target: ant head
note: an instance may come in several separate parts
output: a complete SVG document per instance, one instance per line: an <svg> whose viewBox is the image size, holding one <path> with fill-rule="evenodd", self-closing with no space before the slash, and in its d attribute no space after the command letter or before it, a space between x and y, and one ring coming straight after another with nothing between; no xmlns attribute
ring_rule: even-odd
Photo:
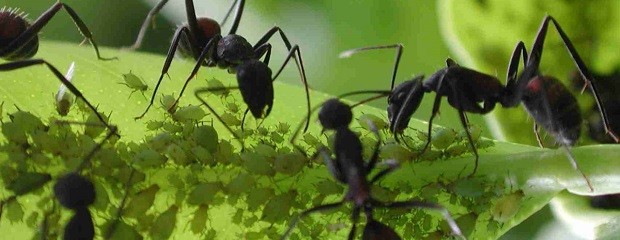
<svg viewBox="0 0 620 240"><path fill-rule="evenodd" d="M93 183L89 180L77 173L73 172L59 178L54 186L54 193L60 204L67 208L74 210L86 208L89 205L93 204L95 200L95 191Z"/></svg>
<svg viewBox="0 0 620 240"><path fill-rule="evenodd" d="M321 124L325 129L333 130L342 127L348 127L352 120L352 112L350 106L346 104L335 98L333 98L324 102L318 114L318 117Z"/></svg>
<svg viewBox="0 0 620 240"><path fill-rule="evenodd" d="M0 29L3 29L0 33L0 48L5 48L16 39L24 32L25 32L30 25L24 17L23 13L18 12L18 9L8 9L2 8L0 11ZM14 52L4 57L7 60L13 60L26 59L31 57L38 51L38 36L35 34L32 39Z"/></svg>
<svg viewBox="0 0 620 240"><path fill-rule="evenodd" d="M392 228L373 219L370 219L367 223L364 229L362 237L363 240L374 240L378 239L393 240L398 240L402 239L398 235Z"/></svg>

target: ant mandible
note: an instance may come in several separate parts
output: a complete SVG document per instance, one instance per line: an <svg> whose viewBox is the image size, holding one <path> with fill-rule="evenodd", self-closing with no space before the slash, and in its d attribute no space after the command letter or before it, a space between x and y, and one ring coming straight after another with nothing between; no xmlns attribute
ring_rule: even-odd
<svg viewBox="0 0 620 240"><path fill-rule="evenodd" d="M239 89L248 108L243 115L242 126L248 111L257 119L266 118L270 113L273 102L273 86L271 82L275 81L291 58L295 60L301 76L301 80L305 87L308 116L310 112L310 102L307 82L300 51L298 45L292 46L284 32L277 26L270 29L253 47L244 37L235 34L240 22L246 0L236 0L233 5L238 4L232 26L228 35L222 37L219 23L209 18L196 18L194 7L192 0L185 0L188 23L180 27L176 31L160 76L147 109L135 119L141 119L153 104L156 93L163 77L167 73L177 48L182 56L192 57L196 60L196 64L190 75L185 82L180 94L170 109L174 108L183 94L190 80L194 78L201 66L213 67L217 66L226 69L231 73L237 73L238 87L199 88L195 93L196 97L205 104L210 111L223 123L221 119L199 94L207 92L215 92L230 89ZM289 52L284 62L273 78L272 71L268 66L271 54L271 44L267 42L277 31ZM145 22L150 20L165 4L168 0L162 0L149 14ZM239 139L229 127L224 125ZM136 42L141 42L140 37ZM264 57L263 61L259 60Z"/></svg>
<svg viewBox="0 0 620 240"><path fill-rule="evenodd" d="M0 64L0 71L9 71L41 64L46 65L59 80L78 98L85 102L90 109L95 113L100 121L110 130L111 127L96 109L71 82L66 79L52 64L42 59L29 59L35 55L38 50L39 45L38 32L63 8L69 15L77 26L80 32L92 45L99 60L113 60L118 58L104 58L100 56L98 47L90 31L86 25L72 8L59 1L42 14L38 19L31 23L26 19L23 13L19 13L17 9L8 9L2 8L0 11L0 29L4 29L0 35L0 57L12 62Z"/></svg>
<svg viewBox="0 0 620 240"><path fill-rule="evenodd" d="M342 183L348 185L348 190L342 201L317 206L304 211L292 221L282 239L288 238L299 219L313 213L337 208L347 202L354 203L352 214L352 227L348 236L350 240L354 238L360 213L364 211L370 225L368 231L388 231L384 228L379 228L374 222L372 215L373 209L378 208L400 209L407 208L420 208L440 211L448 223L454 234L464 238L458 226L446 209L438 204L413 200L388 203L382 202L372 197L371 192L371 186L398 167L397 163L390 161L383 162L388 168L382 170L368 180L371 171L377 166L381 139L380 134L372 122L368 122L377 139L372 156L368 162L363 160L362 151L362 144L358 136L352 131L348 127L352 118L340 119L336 122L328 122L331 120L324 118L320 121L328 120L322 123L324 128L328 126L335 127L334 151L337 158L333 159L327 149L321 148L319 152L333 177ZM326 115L352 116L351 107L337 100L333 99L326 101L327 106L321 109L319 116ZM350 110L344 113L335 111L343 111Z"/></svg>

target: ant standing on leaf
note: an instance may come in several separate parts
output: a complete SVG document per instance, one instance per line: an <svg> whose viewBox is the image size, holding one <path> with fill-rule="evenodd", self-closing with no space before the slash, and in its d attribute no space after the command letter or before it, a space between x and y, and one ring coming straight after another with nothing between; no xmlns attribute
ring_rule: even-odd
<svg viewBox="0 0 620 240"><path fill-rule="evenodd" d="M243 123L248 112L258 119L266 118L270 114L274 96L273 84L291 58L295 59L306 93L308 117L310 113L310 103L308 87L300 51L298 45L292 45L282 30L276 26L271 29L253 46L243 37L236 34L244 8L245 0L234 0L233 7L237 5L232 26L228 35L222 37L220 27L226 20L233 8L230 9L226 17L221 24L211 18L196 18L193 0L185 0L186 11L188 22L177 29L175 33L157 84L154 90L149 104L145 110L137 119L142 118L153 104L158 89L163 77L167 73L177 48L181 56L190 57L196 60L196 64L190 75L185 82L179 96L170 108L174 108L183 94L190 80L194 78L201 66L222 68L227 70L231 73L236 73L238 87L225 87L201 88L195 91L195 95L235 137L243 147L243 142L200 95L207 92L215 92L233 89L239 89L244 101L248 106L243 118L241 126L243 130ZM268 67L272 46L268 42L275 33L279 34L289 52L284 62L276 74L272 78L272 70ZM139 46L149 22L169 0L162 0L151 11L147 17L134 47ZM259 60L264 57L263 61Z"/></svg>
<svg viewBox="0 0 620 240"><path fill-rule="evenodd" d="M46 65L52 72L76 97L81 99L97 116L100 121L109 129L111 128L102 115L98 113L96 109L82 94L79 90L58 71L58 69L48 62L42 59L29 59L35 55L38 50L39 45L38 32L63 8L70 16L82 35L92 44L99 60L115 60L118 58L104 58L100 56L98 47L90 31L74 10L70 7L62 2L58 1L38 18L38 19L31 23L26 19L24 14L15 9L8 9L4 8L0 9L0 28L2 31L0 34L0 57L11 62L0 64L0 71L9 71L41 64Z"/></svg>
<svg viewBox="0 0 620 240"><path fill-rule="evenodd" d="M341 56L349 56L360 51L374 49L397 48L397 56L392 78L392 93L388 99L388 114L390 118L390 129L394 132L405 127L410 117L417 109L425 92L436 92L431 117L429 121L428 139L422 152L428 148L431 138L432 121L437 114L441 103L441 97L446 96L449 104L458 110L461 122L466 131L468 139L476 157L476 162L472 176L476 172L478 164L478 155L467 126L468 122L465 113L485 114L494 109L495 105L499 103L506 108L515 107L523 103L527 111L536 120L535 129L540 125L548 132L554 136L556 140L565 146L572 146L579 137L581 122L581 117L575 97L557 79L546 76L542 76L538 70L549 22L553 23L569 53L574 61L582 77L593 93L603 121L605 131L618 143L618 136L610 129L606 112L590 73L567 36L556 21L550 16L545 16L535 39L529 59L523 42L519 42L513 53L508 69L506 86L502 85L496 77L482 73L460 66L451 59L446 59L447 67L438 71L425 80L417 77L410 81L405 82L394 88L393 85L403 46L399 44L361 48L345 51ZM519 58L522 53L525 66L522 73L517 77ZM579 170L570 152L569 157L573 163L573 167ZM582 173L591 191L592 187L586 176Z"/></svg>
<svg viewBox="0 0 620 240"><path fill-rule="evenodd" d="M350 240L354 239L356 232L356 227L361 212L363 211L367 218L367 222L362 239L376 239L378 234L391 239L401 239L390 227L375 221L372 215L374 208L402 209L419 208L436 210L441 212L455 235L463 237L458 226L446 209L438 204L413 200L388 203L382 202L372 197L371 192L371 186L397 168L398 164L392 161L383 162L388 168L382 170L369 179L370 172L377 166L381 141L379 132L372 122L368 123L377 139L372 156L368 162L363 160L362 151L362 144L358 136L348 128L352 114L349 106L337 100L331 99L324 103L318 116L341 116L346 118L338 119L333 117L327 118L319 118L324 128L331 128L335 129L334 152L336 158L332 159L331 155L327 149L322 148L319 152L333 177L342 183L348 185L348 190L342 201L317 206L304 211L296 218L290 224L282 239L288 238L299 219L313 213L329 210L339 207L347 202L353 202L352 227L348 236Z"/></svg>

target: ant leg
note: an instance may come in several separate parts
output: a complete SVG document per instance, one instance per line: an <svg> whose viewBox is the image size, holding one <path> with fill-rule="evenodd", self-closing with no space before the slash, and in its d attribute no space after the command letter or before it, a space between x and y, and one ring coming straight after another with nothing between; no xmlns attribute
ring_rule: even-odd
<svg viewBox="0 0 620 240"><path fill-rule="evenodd" d="M115 125L111 125L109 129L108 134L100 141L85 155L80 164L74 171L74 172L78 173L86 167L86 166L98 151L102 148L103 144L113 136L117 134L118 129ZM84 122L68 121L62 120L58 120L54 122L59 125L64 124L74 125L95 126L103 126L103 124Z"/></svg>
<svg viewBox="0 0 620 240"><path fill-rule="evenodd" d="M243 13L245 2L245 0L235 0L232 5L228 12L225 16L220 25L222 25L225 23L233 8L237 3L238 2L237 8L235 12L235 16L230 30L228 35L235 34L238 28Z"/></svg>
<svg viewBox="0 0 620 240"><path fill-rule="evenodd" d="M190 81L191 80L195 77L199 70L202 66L202 64L207 58L211 56L215 50L217 46L217 44L221 38L221 35L216 35L206 44L197 60L193 70L192 71L190 75L186 80L179 94L174 103L168 110L175 109L178 103L178 102L182 96L188 85Z"/></svg>
<svg viewBox="0 0 620 240"><path fill-rule="evenodd" d="M422 83L423 76L420 75L411 80L415 85L411 89L407 95L403 104L398 111L396 116L393 122L390 122L391 131L394 133L395 139L398 143L399 141L397 133L399 132L399 128L403 119L409 117L417 110L420 105L425 92L423 88ZM440 99L435 99L436 104L440 104ZM443 80L443 74L440 82L440 84ZM436 110L438 111L439 106ZM428 128L430 129L431 124ZM432 124L432 117L431 122ZM436 102L439 101L439 103Z"/></svg>
<svg viewBox="0 0 620 240"><path fill-rule="evenodd" d="M530 79L534 76L535 72L530 73L532 68L530 67L528 59L528 54L525 46L523 42L519 41L513 51L507 70L505 92L500 98L500 102L503 107L515 107L519 105L527 85L530 81ZM518 75L519 63L519 59L522 55L523 58L524 68L520 78ZM532 76L528 78L524 77L526 74Z"/></svg>
<svg viewBox="0 0 620 240"><path fill-rule="evenodd" d="M306 78L305 71L303 67L303 63L301 60L301 54L298 45L294 45L290 50L289 48L289 52L282 65L275 75L274 76L272 81L275 81L280 74L291 58L294 58L297 63L297 56L299 57L299 61L301 65L301 68L299 68L302 82L302 84L304 84L306 96L307 106L307 114L308 122L306 122L306 125L304 129L304 132L306 132L309 126L309 120L311 112L310 111L310 101L309 90Z"/></svg>
<svg viewBox="0 0 620 240"><path fill-rule="evenodd" d="M437 91L434 101L431 116L429 120L428 127L427 141L426 142L420 154L421 155L423 154L430 145L431 141L432 133L432 124L433 120L439 111L439 110L441 103L441 97L442 97ZM437 88L437 89L441 89L445 75L448 73L444 72L441 77L438 83ZM404 106L400 108L403 110Z"/></svg>
<svg viewBox="0 0 620 240"><path fill-rule="evenodd" d="M269 64L271 53L272 48L271 44L267 43L264 44L258 47L254 50L256 55L260 57L265 56L265 57L263 60L263 62L267 65Z"/></svg>
<svg viewBox="0 0 620 240"><path fill-rule="evenodd" d="M161 74L155 87L148 106L142 114L133 119L140 119L145 116L145 115L153 104L156 96L156 94L164 76L166 75L173 59L178 46L183 34L187 39L191 39L191 35L192 36L187 27L182 27L177 29L174 35L172 42L168 51L166 59L162 69Z"/></svg>
<svg viewBox="0 0 620 240"><path fill-rule="evenodd" d="M169 0L161 0L157 5L150 10L145 19L138 33L138 35L135 41L130 47L125 47L130 50L135 50L140 48L144 39L147 30L149 26L149 24L154 24L155 19L154 18Z"/></svg>
<svg viewBox="0 0 620 240"><path fill-rule="evenodd" d="M234 0L229 9L222 20L221 22L220 20L220 26L226 25L225 24L230 16L232 12L237 4L238 0Z"/></svg>
<svg viewBox="0 0 620 240"><path fill-rule="evenodd" d="M207 103L205 99L200 96L201 93L220 91L234 89L238 89L238 87L214 87L212 88L202 88L196 89L194 93L195 97L207 107L214 115L235 138L241 145L242 149L242 152L245 148L244 147L244 143L241 138L241 137L236 134L222 119L219 114L217 114L215 110Z"/></svg>
<svg viewBox="0 0 620 240"><path fill-rule="evenodd" d="M112 130L113 126L109 125L103 117L97 110L83 95L76 87L59 72L59 70L48 62L42 59L28 59L19 61L9 62L0 64L0 71L9 71L32 66L37 65L43 64L47 66L61 83L64 84L69 91L78 98L82 100L96 115L103 125L105 125L108 129Z"/></svg>
<svg viewBox="0 0 620 240"><path fill-rule="evenodd" d="M469 131L469 127L467 123L467 118L465 113L462 109L458 109L460 120L465 130L468 141L471 148L474 154L475 158L475 164L473 172L468 176L471 176L476 173L478 166L479 155L470 132Z"/></svg>
<svg viewBox="0 0 620 240"><path fill-rule="evenodd" d="M347 58L353 55L362 51L380 49L387 49L396 48L396 53L393 71L392 74L390 91L394 89L395 80L400 62L404 47L401 43L397 43L397 44L388 45L376 46L365 47L347 50L340 53L339 56L341 58Z"/></svg>
<svg viewBox="0 0 620 240"><path fill-rule="evenodd" d="M539 127L537 123L534 123L533 128L536 138L536 139L538 143L541 148L544 148L544 146L541 136L540 138Z"/></svg>
<svg viewBox="0 0 620 240"><path fill-rule="evenodd" d="M335 161L332 157L331 159L330 153L328 149L324 147L323 147L314 155L319 155L322 157L325 164L328 169L333 176L338 180L342 182L346 182L346 177L344 173L342 173L340 168L336 166Z"/></svg>
<svg viewBox="0 0 620 240"><path fill-rule="evenodd" d="M590 190L591 193L592 191L593 193L594 189L589 179L585 174L579 167L573 154L568 145L561 143L561 144L565 150L566 153L568 158L571 163L572 167L580 173L586 182L586 183Z"/></svg>
<svg viewBox="0 0 620 240"><path fill-rule="evenodd" d="M306 210L296 217L289 225L289 226L287 230L281 238L281 240L289 239L288 238L289 236L296 225L300 219L306 216L315 212L319 212L336 208L341 206L341 205L345 202L341 201L339 202L322 205Z"/></svg>
<svg viewBox="0 0 620 240"><path fill-rule="evenodd" d="M247 108L243 115L241 123L241 129L243 133L244 130L244 124L247 114L248 113L250 109L248 108Z"/></svg>
<svg viewBox="0 0 620 240"><path fill-rule="evenodd" d="M613 131L611 127L607 116L608 116L602 100L600 98L597 88L594 83L594 78L577 52L577 51L570 40L566 34L562 29L557 21L551 16L547 16L543 21L543 26L547 26L549 21L553 22L554 26L561 37L567 49L585 82L584 88L590 85L590 89L595 98L596 103L602 118L604 124L604 128L607 134L614 139L615 142L620 142L620 138ZM542 42L539 47L540 47L542 53ZM541 25L541 30L546 30ZM544 35L541 40L544 41Z"/></svg>
<svg viewBox="0 0 620 240"><path fill-rule="evenodd" d="M0 50L0 56L5 55L9 52L14 49L18 49L21 44L31 41L39 32L55 15L62 8L64 8L70 16L73 21L77 26L81 34L91 43L95 50L97 56L99 60L115 60L119 59L115 57L111 58L105 58L101 57L98 47L90 31L86 25L72 8L65 4L60 2L57 2L51 7L42 14L38 19L34 21L30 27L29 27L14 40L10 43L3 49Z"/></svg>
<svg viewBox="0 0 620 240"><path fill-rule="evenodd" d="M371 171L375 167L379 157L381 141L381 137L376 126L372 121L368 120L367 123L370 127L371 130L375 135L377 139L377 143L375 145L373 153L370 160L366 166L366 177Z"/></svg>
<svg viewBox="0 0 620 240"><path fill-rule="evenodd" d="M121 220L121 218L125 205L126 202L129 195L130 187L131 182L135 172L135 168L132 167L129 174L127 181L125 184L125 193L117 209L116 214L114 219L107 229L105 229L104 235L104 239L110 239L114 233L116 227Z"/></svg>
<svg viewBox="0 0 620 240"><path fill-rule="evenodd" d="M381 171L374 176L369 182L371 184L373 184L381 179L388 174L395 170L399 167L399 163L397 161L389 160L381 163L387 165L388 168Z"/></svg>
<svg viewBox="0 0 620 240"><path fill-rule="evenodd" d="M353 209L351 219L352 217L352 226L348 236L348 240L354 240L355 235L357 227L357 224L359 221L360 210L362 210L358 207L354 207Z"/></svg>
<svg viewBox="0 0 620 240"><path fill-rule="evenodd" d="M425 202L412 200L410 201L403 201L388 203L384 203L373 199L372 204L376 207L391 209L409 209L413 208L422 209L428 209L437 211L441 213L451 229L453 234L460 237L465 238L453 217L450 214L444 207L435 203Z"/></svg>

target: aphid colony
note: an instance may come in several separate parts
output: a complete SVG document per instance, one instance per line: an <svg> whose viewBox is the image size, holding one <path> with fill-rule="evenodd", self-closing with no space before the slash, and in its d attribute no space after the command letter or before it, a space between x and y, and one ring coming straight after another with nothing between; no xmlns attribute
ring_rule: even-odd
<svg viewBox="0 0 620 240"><path fill-rule="evenodd" d="M485 214L495 220L482 227L492 232L515 215L524 192L508 190L502 182L486 182L476 177L480 149L491 146L492 142L480 138L480 131L468 123L466 113L487 114L499 103L503 107L514 107L522 103L535 121L565 147L575 169L579 170L569 150L579 137L581 120L574 96L555 78L542 75L538 70L549 23L555 27L587 86L595 97L605 133L617 142L593 78L566 34L552 16L545 17L529 54L522 42L518 43L510 60L506 86L493 76L460 66L451 59L446 59L446 67L428 77L418 76L395 86L395 79L403 49L401 44L360 48L344 52L342 56L375 49L396 49L396 57L389 90L351 92L326 101L311 110L307 80L299 46L293 45L280 27L274 27L252 46L244 37L236 34L244 8L245 0L235 0L223 21L196 17L192 0L185 0L187 23L177 29L148 106L136 119L142 118L154 103L160 85L171 65L175 52L194 60L195 64L178 96L162 95L160 103L167 114L165 119L144 122L152 133L139 143L119 141L122 132L94 107L70 81L73 74L62 75L56 67L42 59L30 59L38 49L37 34L60 9L65 9L82 33L92 44L100 60L115 59L101 57L91 33L75 11L59 1L31 24L16 10L0 10L0 27L14 30L0 34L0 56L12 62L0 63L0 71L9 71L41 64L47 66L66 88L56 94L57 110L60 116L66 116L71 109L72 98L66 90L87 107L77 108L85 117L84 121L45 120L17 107L2 124L2 134L6 140L0 147L9 157L0 164L0 174L5 187L0 204L0 223L24 221L40 238L93 239L96 235L106 239L142 239L145 235L155 239L165 239L181 234L191 234L202 238L287 239L323 238L337 234L349 224L334 223L340 218L317 218L314 213L338 208L351 202L351 215L339 211L337 215L351 217L351 228L346 234L348 239L384 239L448 237L466 238L474 228L478 217ZM271 125L259 123L253 128L244 127L247 112L257 119L266 118L271 112L274 96L273 83L292 58L295 62L305 88L307 115L293 131L287 123ZM472 152L475 162L468 174L398 191L396 185L411 185L406 181L381 182L401 165L419 159L431 162ZM180 105L179 101L190 80L194 79L201 66L223 68L236 75L237 87L231 87L215 79L208 80L206 87L195 90L195 96L202 104L198 106ZM426 132L405 131L424 95L429 92L436 92L432 115ZM433 128L432 122L438 111L443 96L458 112L464 131ZM231 235L215 231L222 224L211 220L210 211L224 206L235 208L230 221L242 229L231 230ZM268 41L278 32L289 52L275 75L269 66L272 45ZM363 103L385 97L388 101L387 118L367 113L356 117L353 109ZM123 75L123 85L142 93L149 88L140 77L130 72ZM139 48L150 21L168 1L162 0L147 16L133 48ZM311 121L311 113L319 108L318 118L324 131L319 135L307 131ZM374 94L351 107L339 99L356 94ZM214 124L223 125L239 143L239 147L219 135ZM228 35L222 37L220 28L234 11L234 19ZM240 89L242 105L228 90ZM226 113L217 113L214 107L220 103ZM429 216L427 211L440 213L440 219ZM383 140L381 134L389 132L394 137ZM585 173L581 173L588 187L593 189ZM356 231L359 222L364 224L362 233ZM454 213L454 206L467 206ZM385 210L400 209L397 215ZM519 73L521 58L525 67ZM355 120L360 127L349 126ZM326 178L326 167L332 178ZM189 216L191 221L178 221Z"/></svg>

